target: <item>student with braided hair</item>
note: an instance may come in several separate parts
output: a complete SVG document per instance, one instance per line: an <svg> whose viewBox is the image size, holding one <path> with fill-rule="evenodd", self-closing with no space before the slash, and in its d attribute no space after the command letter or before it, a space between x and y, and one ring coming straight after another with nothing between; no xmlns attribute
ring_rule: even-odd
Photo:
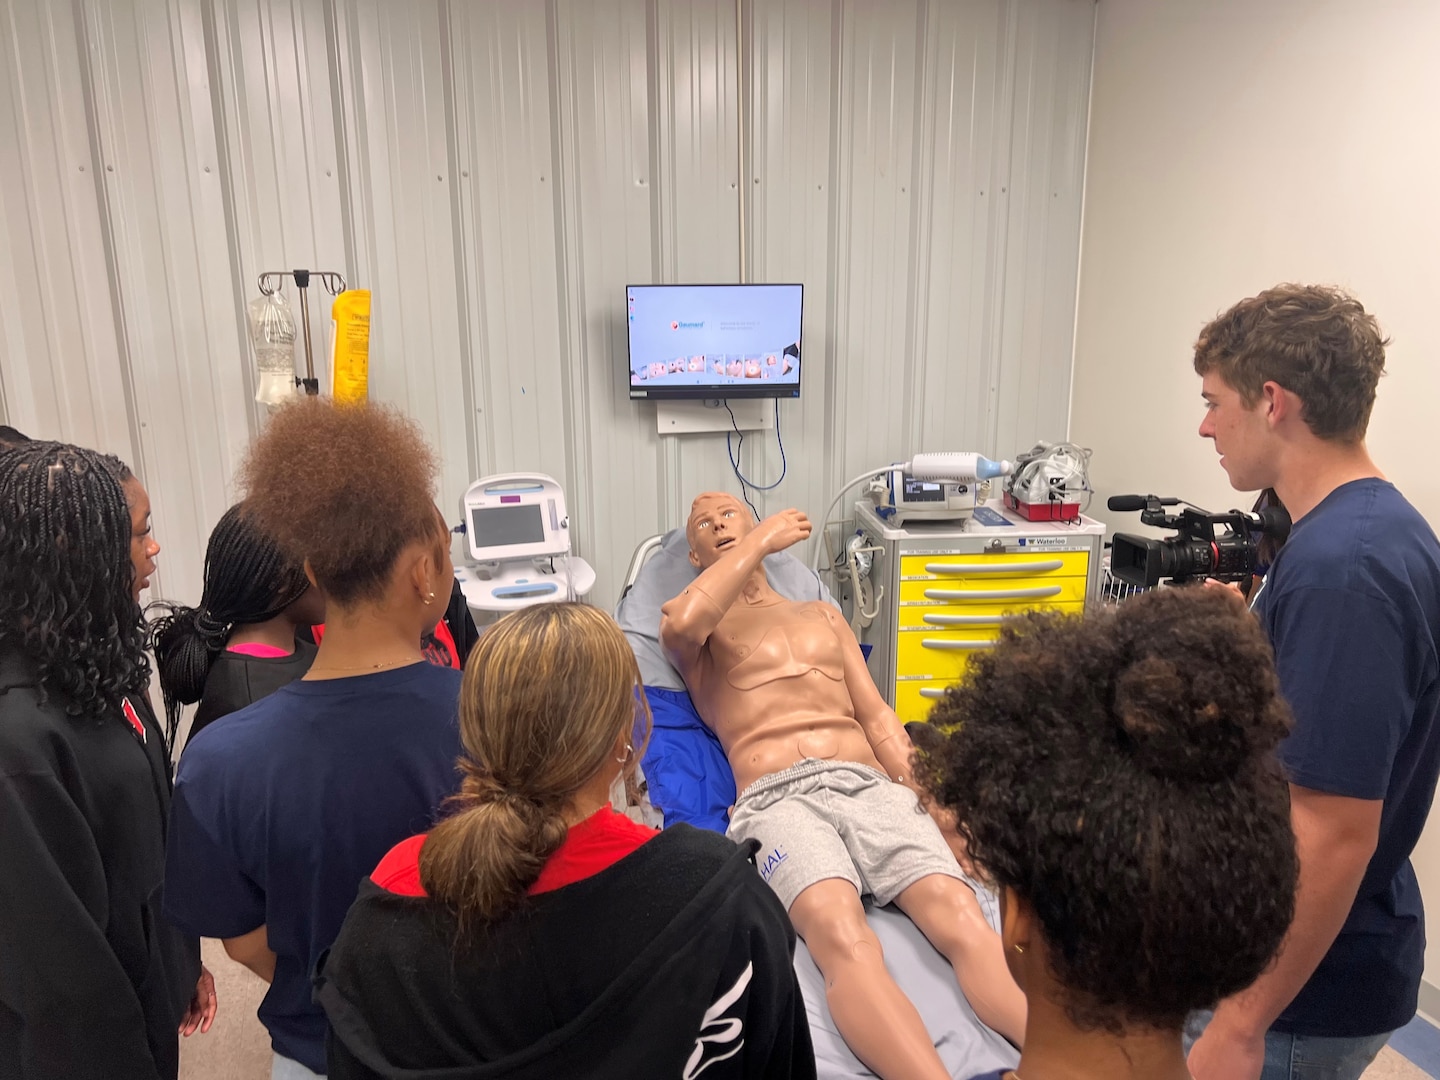
<svg viewBox="0 0 1440 1080"><path fill-rule="evenodd" d="M0 861L6 882L0 893L0 1076L42 1080L174 1080L178 1067L177 1030L207 1030L216 1008L212 981L199 965L198 941L169 927L159 912L171 787L168 746L146 698L149 675L138 595L148 583L159 548L150 534L148 497L139 481L117 459L58 442L25 442L0 451Z"/></svg>
<svg viewBox="0 0 1440 1080"><path fill-rule="evenodd" d="M273 539L257 527L243 503L229 507L214 529L207 544L202 599L197 607L156 604L150 609L164 612L151 626L152 641L170 729L177 728L182 705L199 703L189 732L191 739L214 720L243 708L306 674L317 652L315 645L297 637L297 629L325 621L324 596L309 583L301 564L284 556Z"/></svg>

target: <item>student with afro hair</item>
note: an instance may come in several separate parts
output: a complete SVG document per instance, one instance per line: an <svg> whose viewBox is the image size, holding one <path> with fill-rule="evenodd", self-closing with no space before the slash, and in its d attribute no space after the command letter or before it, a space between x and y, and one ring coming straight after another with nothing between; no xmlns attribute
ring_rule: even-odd
<svg viewBox="0 0 1440 1080"><path fill-rule="evenodd" d="M165 914L193 934L222 939L228 954L271 983L258 1015L272 1036L274 1080L300 1080L325 1073L326 1016L312 999L310 977L318 958L332 943L362 880L394 844L432 825L442 802L457 789L460 743L456 717L461 672L426 662L421 639L443 615L453 579L448 532L432 497L437 461L415 423L377 405L347 406L313 398L287 406L272 417L241 470L246 512L289 560L303 566L326 603L327 631L304 677L210 724L189 742L178 769L165 881Z"/></svg>
<svg viewBox="0 0 1440 1080"><path fill-rule="evenodd" d="M1029 1003L1021 1061L1013 1071L987 1074L982 1080L1188 1080L1182 1030L1188 1015L1248 986L1271 963L1292 918L1298 871L1286 786L1273 752L1290 727L1263 632L1229 589L1191 588L1158 590L1080 619L1028 615L936 706L930 720L951 733L931 746L920 767L936 800L954 813L975 869L1000 889L1005 958Z"/></svg>

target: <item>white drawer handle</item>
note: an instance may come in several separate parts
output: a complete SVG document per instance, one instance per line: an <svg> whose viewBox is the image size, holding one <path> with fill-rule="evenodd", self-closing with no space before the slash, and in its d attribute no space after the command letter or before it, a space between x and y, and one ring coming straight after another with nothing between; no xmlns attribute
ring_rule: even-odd
<svg viewBox="0 0 1440 1080"><path fill-rule="evenodd" d="M927 613L922 617L926 624L941 626L999 626L1006 622L1022 617L1018 615L954 615Z"/></svg>
<svg viewBox="0 0 1440 1080"><path fill-rule="evenodd" d="M921 640L922 648L937 650L969 650L993 648L997 643L995 639L967 641L943 639L927 639Z"/></svg>
<svg viewBox="0 0 1440 1080"><path fill-rule="evenodd" d="M938 600L995 600L1044 598L1056 596L1062 592L1062 586L1052 585L1017 589L989 590L924 589L924 595L927 599Z"/></svg>
<svg viewBox="0 0 1440 1080"><path fill-rule="evenodd" d="M1016 563L1008 563L996 561L987 561L975 563L926 563L925 567L926 573L939 574L992 574L1016 572L1021 573L1035 573L1048 572L1061 569L1065 565L1061 559Z"/></svg>
<svg viewBox="0 0 1440 1080"><path fill-rule="evenodd" d="M934 688L926 687L919 690L919 695L923 698L933 700L943 699L946 691L942 688Z"/></svg>

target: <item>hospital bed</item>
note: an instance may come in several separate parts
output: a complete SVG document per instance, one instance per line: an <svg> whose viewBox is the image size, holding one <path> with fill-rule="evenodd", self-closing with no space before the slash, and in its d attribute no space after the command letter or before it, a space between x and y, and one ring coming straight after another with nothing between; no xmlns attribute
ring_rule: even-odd
<svg viewBox="0 0 1440 1080"><path fill-rule="evenodd" d="M723 832L735 794L733 777L717 739L699 720L680 677L659 647L660 605L679 594L699 573L688 561L688 544L682 528L643 541L632 557L616 616L636 654L655 724L641 767L646 787L646 816L670 825L679 821ZM958 1078L1015 1066L1019 1055L1003 1038L980 1023L959 988L949 964L896 907L867 907L867 919L882 944L888 969L920 1013L950 1074ZM819 1076L827 1080L848 1080L875 1076L848 1049L828 1013L822 978L803 942L797 942L795 965L809 1017ZM816 574L788 552L766 558L764 567L772 587L791 600L835 602ZM979 891L981 907L993 928L999 929L998 905L992 892Z"/></svg>

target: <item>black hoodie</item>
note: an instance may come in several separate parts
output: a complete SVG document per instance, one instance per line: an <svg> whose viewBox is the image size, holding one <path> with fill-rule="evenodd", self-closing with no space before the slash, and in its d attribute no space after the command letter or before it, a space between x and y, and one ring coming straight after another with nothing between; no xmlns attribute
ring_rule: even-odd
<svg viewBox="0 0 1440 1080"><path fill-rule="evenodd" d="M680 824L594 876L527 900L521 911L457 949L455 920L449 911L431 899L397 896L367 881L316 978L317 998L329 1015L329 1080L555 1080L559 1078L712 1080L807 1079L816 1075L805 1008L792 965L795 935L783 908L753 867L753 845L741 849L723 837Z"/></svg>
<svg viewBox="0 0 1440 1080"><path fill-rule="evenodd" d="M52 692L42 705L32 662L13 652L0 656L0 860L6 879L0 890L0 1077L37 1080L174 1080L178 1066L178 1026L199 978L198 940L186 937L163 921L160 900L171 779L166 743L147 701L137 695L127 699L128 708L99 716L68 717L65 696Z"/></svg>

